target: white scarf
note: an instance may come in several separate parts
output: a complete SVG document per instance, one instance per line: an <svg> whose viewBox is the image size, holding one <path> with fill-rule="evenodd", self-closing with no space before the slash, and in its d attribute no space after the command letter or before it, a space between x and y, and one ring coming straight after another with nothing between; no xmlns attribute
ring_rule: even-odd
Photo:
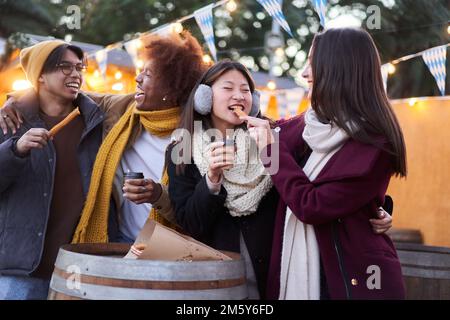
<svg viewBox="0 0 450 320"><path fill-rule="evenodd" d="M313 226L301 222L292 212L287 206L283 239L280 281L280 292L279 299L314 300L320 299L320 261L319 250ZM315 179L329 160L342 146L348 138L348 136L345 131L332 124L324 124L319 121L314 110L310 107L305 114L305 127L302 137L313 151L303 169L304 172L311 182Z"/></svg>
<svg viewBox="0 0 450 320"><path fill-rule="evenodd" d="M267 193L273 185L270 175L265 172L265 168L261 162L256 146L252 141L248 131L241 129L234 130L233 138L237 149L236 152L235 164L232 168L223 172L223 185L227 192L225 204L232 216L245 216L254 213L257 209L261 200ZM208 169L208 158L210 141L210 137L202 130L194 130L193 141L193 159L202 176L206 174Z"/></svg>

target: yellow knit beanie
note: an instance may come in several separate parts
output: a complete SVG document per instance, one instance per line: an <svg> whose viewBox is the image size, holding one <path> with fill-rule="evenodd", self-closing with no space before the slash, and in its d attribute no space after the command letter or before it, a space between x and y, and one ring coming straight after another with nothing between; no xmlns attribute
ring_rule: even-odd
<svg viewBox="0 0 450 320"><path fill-rule="evenodd" d="M20 62L23 69L26 74L27 78L33 86L36 91L38 87L38 80L41 73L46 60L53 50L62 45L69 44L61 40L47 40L49 41L44 41L27 48L22 49L20 53Z"/></svg>

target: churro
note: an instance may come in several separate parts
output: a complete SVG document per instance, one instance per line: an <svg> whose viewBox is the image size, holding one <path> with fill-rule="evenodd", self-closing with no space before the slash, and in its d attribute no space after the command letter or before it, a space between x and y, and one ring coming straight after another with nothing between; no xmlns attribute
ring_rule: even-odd
<svg viewBox="0 0 450 320"><path fill-rule="evenodd" d="M77 107L60 122L53 127L49 132L52 137L57 133L65 126L71 121L79 115L80 115L80 112L78 107Z"/></svg>
<svg viewBox="0 0 450 320"><path fill-rule="evenodd" d="M238 117L245 116L247 116L247 114L240 109L241 108L236 107L234 109L233 107L233 112L235 112Z"/></svg>

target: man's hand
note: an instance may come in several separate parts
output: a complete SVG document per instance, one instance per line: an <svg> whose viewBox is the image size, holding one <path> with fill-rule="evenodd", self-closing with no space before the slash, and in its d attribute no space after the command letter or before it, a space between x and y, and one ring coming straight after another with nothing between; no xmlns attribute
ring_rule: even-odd
<svg viewBox="0 0 450 320"><path fill-rule="evenodd" d="M16 146L16 151L19 156L26 156L30 151L32 149L36 148L40 149L44 148L47 144L49 139L51 138L48 130L41 128L33 128L28 131L17 141Z"/></svg>

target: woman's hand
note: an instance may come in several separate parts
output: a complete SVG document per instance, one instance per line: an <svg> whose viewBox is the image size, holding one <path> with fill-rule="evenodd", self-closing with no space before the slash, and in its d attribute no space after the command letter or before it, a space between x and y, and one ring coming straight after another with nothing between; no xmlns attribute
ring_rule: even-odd
<svg viewBox="0 0 450 320"><path fill-rule="evenodd" d="M31 150L36 148L40 149L44 148L47 144L49 139L51 138L48 130L41 128L33 128L28 131L17 141L16 146L16 152L21 156L26 156Z"/></svg>
<svg viewBox="0 0 450 320"><path fill-rule="evenodd" d="M382 207L378 208L377 213L378 219L371 219L369 220L372 226L373 232L377 234L379 234L387 232L392 226L392 218Z"/></svg>
<svg viewBox="0 0 450 320"><path fill-rule="evenodd" d="M155 182L150 179L126 179L122 190L124 191L123 197L137 204L148 203L153 203L158 200L162 192L162 188L160 184Z"/></svg>
<svg viewBox="0 0 450 320"><path fill-rule="evenodd" d="M21 113L16 107L16 100L12 97L7 100L2 108L0 108L0 127L2 130L4 135L6 135L9 128L15 135L17 128L18 130L23 122L23 118Z"/></svg>
<svg viewBox="0 0 450 320"><path fill-rule="evenodd" d="M135 244L137 245L132 245L131 248L131 252L138 257L140 257L142 255L143 251L145 248L145 244Z"/></svg>
<svg viewBox="0 0 450 320"><path fill-rule="evenodd" d="M268 145L275 141L270 125L269 121L262 119L257 118L248 116L241 116L240 119L246 121L248 130L250 135L255 141L257 145L259 150L264 149Z"/></svg>
<svg viewBox="0 0 450 320"><path fill-rule="evenodd" d="M208 160L209 166L207 174L211 182L216 183L220 181L223 171L234 167L235 153L234 145L226 146L225 147L224 142L220 141L209 144L209 149Z"/></svg>

